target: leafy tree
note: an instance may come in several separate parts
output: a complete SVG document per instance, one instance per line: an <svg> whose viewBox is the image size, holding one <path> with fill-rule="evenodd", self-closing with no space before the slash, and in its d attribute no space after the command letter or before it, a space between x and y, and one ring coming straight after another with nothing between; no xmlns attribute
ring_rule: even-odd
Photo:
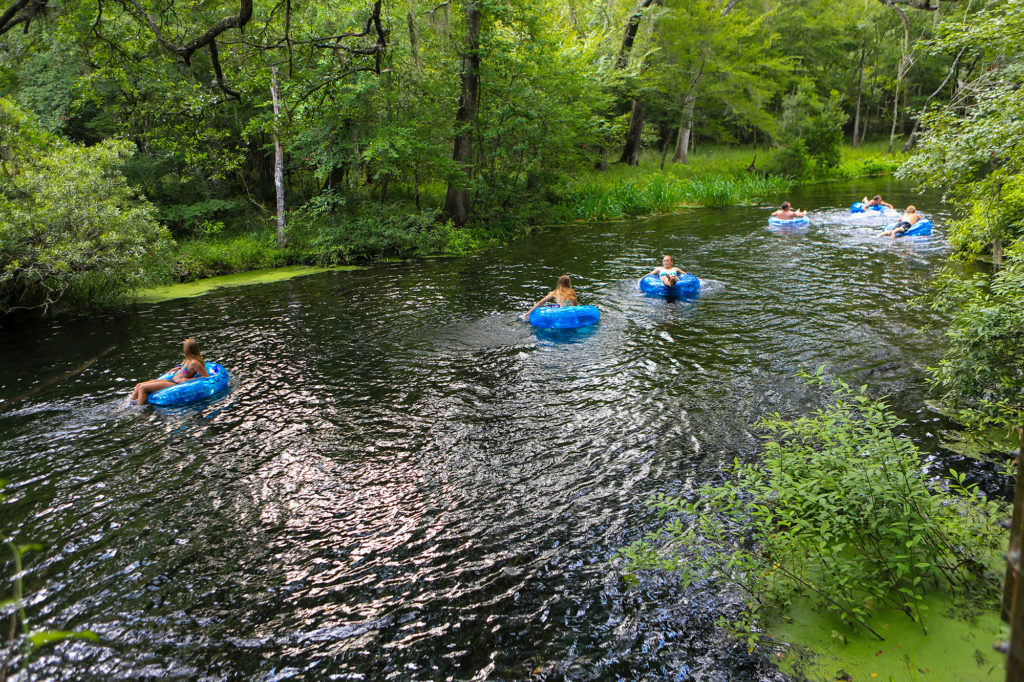
<svg viewBox="0 0 1024 682"><path fill-rule="evenodd" d="M0 98L0 295L0 312L36 308L47 312L68 299L83 304L119 299L142 280L144 262L163 253L170 241L168 233L154 221L154 207L137 197L118 170L131 153L130 145L110 140L88 148L61 140L43 130L10 101Z"/></svg>
<svg viewBox="0 0 1024 682"><path fill-rule="evenodd" d="M805 175L810 163L820 170L836 167L840 161L840 147L842 139L842 126L848 117L840 105L840 94L833 91L828 100L823 100L818 96L812 83L804 81L795 93L786 97L781 121L776 138L784 149L774 159L774 164L769 170L796 177Z"/></svg>
<svg viewBox="0 0 1024 682"><path fill-rule="evenodd" d="M933 305L954 315L946 334L951 346L944 361L933 371L933 378L949 407L959 409L972 425L1010 428L1024 438L1024 378L1019 370L1024 363L1024 339L1020 332L1020 314L1024 301L1021 279L1024 238L1024 122L1018 113L1024 108L1024 48L1015 36L1024 30L1024 0L1013 0L986 7L971 23L948 22L940 27L938 39L930 46L931 51L946 54L960 50L977 67L962 75L952 102L924 116L925 131L915 154L900 168L900 175L919 179L923 184L945 188L957 207L957 218L950 223L950 234L959 258L970 260L990 249L997 269L991 274L979 273L966 282L953 271L939 279ZM1002 268L1004 248L1009 259Z"/></svg>

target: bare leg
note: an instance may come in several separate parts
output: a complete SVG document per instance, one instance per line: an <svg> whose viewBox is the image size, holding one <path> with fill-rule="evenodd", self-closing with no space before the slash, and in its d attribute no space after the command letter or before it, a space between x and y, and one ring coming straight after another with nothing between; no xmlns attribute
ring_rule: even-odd
<svg viewBox="0 0 1024 682"><path fill-rule="evenodd" d="M133 392L133 397L137 402L138 406L146 404L149 395L161 389L175 385L175 383L168 380L158 379L138 384Z"/></svg>
<svg viewBox="0 0 1024 682"><path fill-rule="evenodd" d="M662 275L661 280L664 285L668 287L674 286L679 280L675 275Z"/></svg>

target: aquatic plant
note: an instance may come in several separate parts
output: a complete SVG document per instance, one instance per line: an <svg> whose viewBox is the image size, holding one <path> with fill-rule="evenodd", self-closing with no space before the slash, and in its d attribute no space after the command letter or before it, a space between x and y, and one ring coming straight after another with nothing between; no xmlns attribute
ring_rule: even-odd
<svg viewBox="0 0 1024 682"><path fill-rule="evenodd" d="M1001 503L985 499L955 471L949 479L930 480L923 468L921 453L911 440L894 432L905 423L890 412L887 404L839 381L828 381L819 374L805 377L809 383L831 385L835 403L811 416L788 421L776 416L761 423L769 438L762 458L751 462L733 461L724 484L702 486L691 499L658 494L649 503L669 520L659 529L621 551L628 577L645 568L677 572L688 582L703 578L714 578L743 591L750 607L733 625L755 640L755 620L767 610L777 609L798 594L808 595L821 607L881 638L866 622L874 608L895 607L924 627L921 600L929 590L943 590L972 600L996 596L999 582L986 568L993 552L1004 543L997 521L1006 513Z"/></svg>
<svg viewBox="0 0 1024 682"><path fill-rule="evenodd" d="M0 641L0 681L7 679L11 671L23 671L36 651L43 647L68 639L75 638L97 642L100 638L92 631L66 631L32 627L25 608L25 601L23 559L27 552L42 550L41 546L35 544L19 545L8 539L4 542L11 552L14 571L11 578L13 597L0 601L0 619L9 620L6 639ZM0 480L0 490L6 485L5 481ZM6 498L0 494L0 503Z"/></svg>

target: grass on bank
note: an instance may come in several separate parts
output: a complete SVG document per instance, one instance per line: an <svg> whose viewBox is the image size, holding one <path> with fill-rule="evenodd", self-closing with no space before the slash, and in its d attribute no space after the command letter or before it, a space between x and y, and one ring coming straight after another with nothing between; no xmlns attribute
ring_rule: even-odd
<svg viewBox="0 0 1024 682"><path fill-rule="evenodd" d="M601 220L674 212L689 207L718 207L776 201L796 184L874 175L895 171L902 158L901 154L887 155L887 142L866 143L856 148L843 146L841 163L835 168L816 171L812 177L795 179L765 174L764 169L770 167L777 150L751 147L708 147L691 154L688 164L665 162L663 170L661 156L653 152L642 155L638 167L613 164L606 171L592 170L570 183L568 202L575 218L586 221Z"/></svg>
<svg viewBox="0 0 1024 682"><path fill-rule="evenodd" d="M161 270L152 285L194 281L217 276L297 265L326 267L384 258L409 258L442 254L461 255L497 245L502 238L482 227L457 228L438 219L438 210L417 210L410 199L396 195L387 205L371 204L356 217L329 217L329 213L290 216L287 247L278 247L270 217L262 228L243 232L211 234L177 242L169 259L174 268ZM776 152L770 149L738 146L700 147L685 164L667 162L661 171L661 156L653 151L642 156L637 168L614 163L605 171L587 169L570 182L562 195L567 214L579 220L591 221L671 213L689 207L717 207L779 201L798 181L761 173ZM891 172L899 163L901 155L886 156L886 142L843 148L841 165L799 183ZM439 202L444 195L441 187L429 199ZM752 164L757 172L748 171Z"/></svg>

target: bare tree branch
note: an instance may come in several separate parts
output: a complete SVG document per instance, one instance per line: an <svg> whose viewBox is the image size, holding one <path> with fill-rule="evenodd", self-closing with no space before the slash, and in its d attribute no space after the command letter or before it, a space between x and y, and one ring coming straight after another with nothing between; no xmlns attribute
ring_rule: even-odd
<svg viewBox="0 0 1024 682"><path fill-rule="evenodd" d="M46 8L48 0L15 0L0 16L0 36L21 24L24 24L26 33L32 19Z"/></svg>

